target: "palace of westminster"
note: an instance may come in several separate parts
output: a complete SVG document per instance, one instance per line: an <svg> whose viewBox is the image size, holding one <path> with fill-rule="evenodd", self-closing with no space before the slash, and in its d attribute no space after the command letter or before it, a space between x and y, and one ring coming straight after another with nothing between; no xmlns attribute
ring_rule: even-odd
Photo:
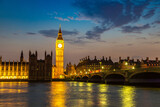
<svg viewBox="0 0 160 107"><path fill-rule="evenodd" d="M45 56L44 60L39 60L37 59L38 55L37 51L34 53L33 54L30 50L29 53L29 62L24 61L23 51L21 52L20 61L21 62L6 62L2 62L2 57L0 57L0 79L9 79L24 80L22 79L34 81L35 80L44 80L49 81L53 79L57 79L64 78L64 67L63 69L64 63L63 64L64 54L64 41L62 36L61 27L59 29L58 36L56 40L55 51L56 49L56 66L54 65L52 65L52 58L53 56L51 51L51 54L47 54L45 51Z"/></svg>
<svg viewBox="0 0 160 107"><path fill-rule="evenodd" d="M127 59L121 59L121 57L119 57L119 61L117 62L113 62L110 56L109 59L102 57L103 58L99 60L95 57L92 61L89 56L85 58L81 59L77 66L70 63L66 64L66 68L64 71L64 41L62 36L61 27L59 29L58 36L56 40L55 49L56 53L56 65L53 65L52 62L53 55L52 52L48 55L45 51L44 60L39 60L37 59L38 55L37 51L33 54L30 50L29 53L29 62L24 61L23 51L21 52L20 61L18 62L8 62L4 62L2 61L2 57L0 57L0 79L3 80L9 79L10 80L24 80L35 81L39 80L46 81L50 81L53 79L62 79L68 76L77 75L83 75L87 74L92 73L107 71L112 70L110 71L123 70L132 70L136 68L153 68L160 67L160 62L157 57L155 60L149 60L148 56L145 60L143 59L141 60L137 59L136 61L127 57Z"/></svg>

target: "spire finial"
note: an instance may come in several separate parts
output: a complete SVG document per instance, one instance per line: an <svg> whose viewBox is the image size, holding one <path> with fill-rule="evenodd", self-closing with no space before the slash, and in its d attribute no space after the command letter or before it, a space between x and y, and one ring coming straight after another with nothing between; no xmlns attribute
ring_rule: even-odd
<svg viewBox="0 0 160 107"><path fill-rule="evenodd" d="M59 33L61 33L61 23L59 26Z"/></svg>
<svg viewBox="0 0 160 107"><path fill-rule="evenodd" d="M57 39L59 40L63 40L62 36L61 27L61 23L59 26L59 30Z"/></svg>

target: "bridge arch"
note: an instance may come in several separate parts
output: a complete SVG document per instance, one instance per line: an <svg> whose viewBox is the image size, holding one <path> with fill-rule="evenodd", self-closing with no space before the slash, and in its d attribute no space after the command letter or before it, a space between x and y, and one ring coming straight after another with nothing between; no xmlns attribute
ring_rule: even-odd
<svg viewBox="0 0 160 107"><path fill-rule="evenodd" d="M105 82L108 83L122 84L126 83L125 82L125 78L126 79L124 75L120 73L114 73L110 74L107 74L105 77Z"/></svg>
<svg viewBox="0 0 160 107"><path fill-rule="evenodd" d="M131 74L128 79L129 81L129 83L133 84L136 83L134 84L138 83L136 84L140 83L138 84L145 83L143 84L147 83L145 84L154 83L160 83L160 72L137 72L132 74Z"/></svg>
<svg viewBox="0 0 160 107"><path fill-rule="evenodd" d="M89 79L89 77L85 75L85 76L82 77L82 79Z"/></svg>
<svg viewBox="0 0 160 107"><path fill-rule="evenodd" d="M102 76L100 75L95 75L91 76L92 77L88 80L91 82L102 82Z"/></svg>
<svg viewBox="0 0 160 107"><path fill-rule="evenodd" d="M81 78L79 76L74 78L77 80L80 80Z"/></svg>

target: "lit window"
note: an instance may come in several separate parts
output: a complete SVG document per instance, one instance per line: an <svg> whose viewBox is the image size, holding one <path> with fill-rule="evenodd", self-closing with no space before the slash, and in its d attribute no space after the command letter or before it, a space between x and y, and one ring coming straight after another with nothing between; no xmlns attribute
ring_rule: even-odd
<svg viewBox="0 0 160 107"><path fill-rule="evenodd" d="M23 67L23 72L25 68L26 67Z"/></svg>

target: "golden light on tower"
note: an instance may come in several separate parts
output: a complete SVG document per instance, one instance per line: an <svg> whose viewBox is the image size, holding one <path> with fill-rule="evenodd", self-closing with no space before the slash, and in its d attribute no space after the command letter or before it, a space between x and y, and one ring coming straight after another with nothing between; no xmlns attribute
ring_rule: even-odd
<svg viewBox="0 0 160 107"><path fill-rule="evenodd" d="M55 48L56 52L56 67L54 75L54 78L60 78L60 79L64 78L64 41L62 35L61 29L61 25L60 25L57 39L56 40L56 44Z"/></svg>

